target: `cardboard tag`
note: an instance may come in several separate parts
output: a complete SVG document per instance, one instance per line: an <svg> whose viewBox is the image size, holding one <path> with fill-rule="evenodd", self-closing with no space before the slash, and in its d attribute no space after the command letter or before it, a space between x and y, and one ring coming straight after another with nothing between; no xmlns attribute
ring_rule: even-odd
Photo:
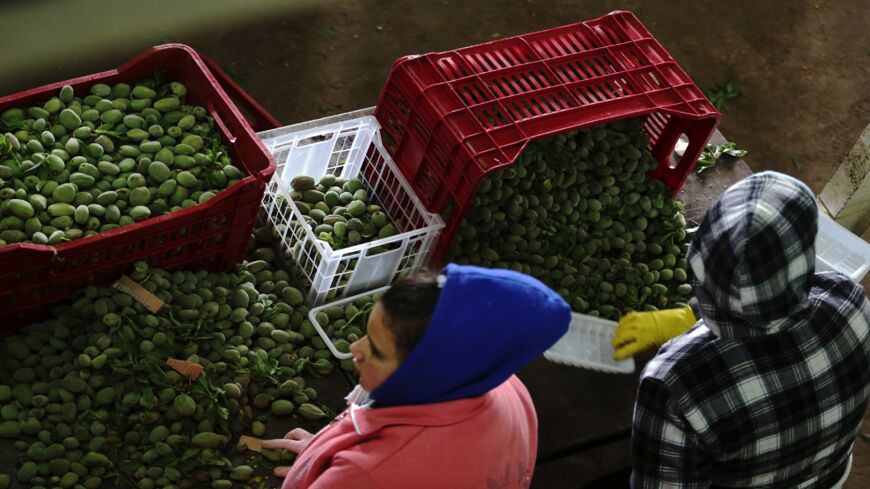
<svg viewBox="0 0 870 489"><path fill-rule="evenodd" d="M113 288L129 295L146 307L150 312L155 313L159 311L163 306L164 302L152 293L125 275L122 275L112 286Z"/></svg>
<svg viewBox="0 0 870 489"><path fill-rule="evenodd" d="M241 435L238 442L244 445L250 450L258 453L262 451L262 446L263 440L245 435Z"/></svg>
<svg viewBox="0 0 870 489"><path fill-rule="evenodd" d="M172 358L167 359L166 364L187 378L192 382L196 380L202 373L204 369L201 365L197 363Z"/></svg>

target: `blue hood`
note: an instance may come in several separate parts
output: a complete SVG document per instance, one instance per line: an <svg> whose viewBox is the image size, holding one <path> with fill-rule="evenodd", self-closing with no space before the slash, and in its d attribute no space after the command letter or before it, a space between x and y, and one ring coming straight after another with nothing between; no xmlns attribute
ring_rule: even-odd
<svg viewBox="0 0 870 489"><path fill-rule="evenodd" d="M482 395L505 381L519 369L541 354L566 333L571 318L570 307L560 296L536 279L516 272L450 264L442 272L446 277L437 306L422 338L394 373L370 395L377 407L436 403Z"/></svg>

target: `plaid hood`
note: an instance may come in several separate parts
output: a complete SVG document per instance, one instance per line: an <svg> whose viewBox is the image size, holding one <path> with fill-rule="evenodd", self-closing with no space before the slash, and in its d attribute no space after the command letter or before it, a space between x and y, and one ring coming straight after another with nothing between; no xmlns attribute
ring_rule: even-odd
<svg viewBox="0 0 870 489"><path fill-rule="evenodd" d="M848 467L853 444L870 397L870 305L862 287L837 272L814 273L814 250L818 212L812 193L803 183L785 175L768 172L746 178L727 190L707 214L694 239L687 258L697 301L698 325L664 345L644 369L637 394L632 434L633 486L638 489L672 488L831 488Z"/></svg>
<svg viewBox="0 0 870 489"><path fill-rule="evenodd" d="M817 232L818 209L812 193L805 184L789 176L774 172L763 172L744 179L729 188L707 212L690 247L687 258L690 278L702 317L709 328L724 338L764 335L783 330L802 317L810 304L811 281L815 271L815 239Z"/></svg>

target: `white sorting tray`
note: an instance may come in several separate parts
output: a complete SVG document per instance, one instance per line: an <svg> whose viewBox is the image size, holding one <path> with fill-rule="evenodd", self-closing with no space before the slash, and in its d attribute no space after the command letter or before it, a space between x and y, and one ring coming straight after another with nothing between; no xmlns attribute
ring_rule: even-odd
<svg viewBox="0 0 870 489"><path fill-rule="evenodd" d="M572 313L572 319L569 329L562 338L544 353L544 357L553 362L610 373L619 373L628 374L634 372L635 366L633 358L615 362L612 358L614 350L611 343L617 323L612 321L592 316L576 313Z"/></svg>
<svg viewBox="0 0 870 489"><path fill-rule="evenodd" d="M861 239L820 211L818 221L818 233L816 239L816 271L837 271L849 277L852 281L860 283L870 268L870 244Z"/></svg>

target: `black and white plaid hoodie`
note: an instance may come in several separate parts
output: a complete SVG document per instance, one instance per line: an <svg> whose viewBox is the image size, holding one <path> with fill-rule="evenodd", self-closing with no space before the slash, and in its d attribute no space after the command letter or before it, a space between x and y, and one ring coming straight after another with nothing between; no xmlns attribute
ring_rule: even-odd
<svg viewBox="0 0 870 489"><path fill-rule="evenodd" d="M642 374L634 414L632 444L634 470L631 483L634 488L832 488L840 481L851 463L852 446L870 395L870 306L862 288L839 273L814 273L817 207L811 191L801 182L780 173L766 172L745 179L730 187L707 213L690 247L688 261L700 319L690 331L664 345Z"/></svg>

